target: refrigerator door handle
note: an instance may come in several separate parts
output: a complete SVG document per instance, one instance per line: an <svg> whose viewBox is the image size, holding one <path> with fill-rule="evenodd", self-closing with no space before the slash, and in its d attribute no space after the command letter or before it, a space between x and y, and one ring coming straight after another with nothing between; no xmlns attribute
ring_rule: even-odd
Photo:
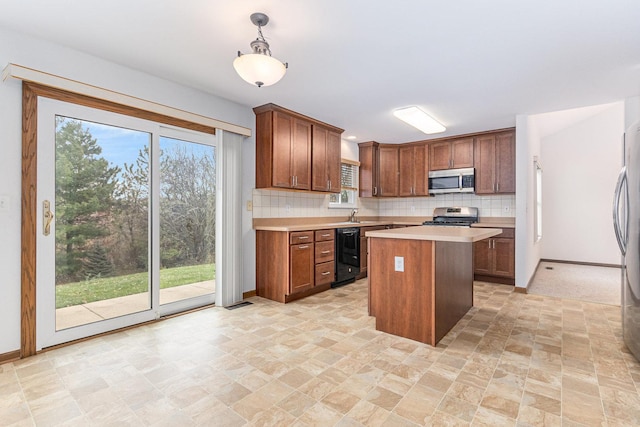
<svg viewBox="0 0 640 427"><path fill-rule="evenodd" d="M620 226L620 214L619 210L620 206L620 198L622 194L622 189L627 180L627 170L625 165L620 171L616 185L614 194L613 211L613 222L616 239L623 257L626 254L627 236L622 234L622 230ZM625 222L628 220L625 217Z"/></svg>

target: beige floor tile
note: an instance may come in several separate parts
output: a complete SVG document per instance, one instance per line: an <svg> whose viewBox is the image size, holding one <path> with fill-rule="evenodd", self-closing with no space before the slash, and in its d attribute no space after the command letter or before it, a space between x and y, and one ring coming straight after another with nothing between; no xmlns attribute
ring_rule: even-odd
<svg viewBox="0 0 640 427"><path fill-rule="evenodd" d="M475 306L436 347L375 331L375 319L367 317L366 280L354 284L285 305L253 297L254 305L233 311L212 308L46 352L30 358L0 366L0 420L18 425L151 425L156 426L191 425L242 426L247 425L390 426L443 425L529 426L640 425L640 365L622 344L619 308L534 295L514 294L511 287L480 282L475 283Z"/></svg>

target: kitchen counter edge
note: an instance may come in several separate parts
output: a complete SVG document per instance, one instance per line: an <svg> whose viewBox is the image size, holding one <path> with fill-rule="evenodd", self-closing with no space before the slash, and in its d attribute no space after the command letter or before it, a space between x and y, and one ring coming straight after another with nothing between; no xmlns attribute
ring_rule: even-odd
<svg viewBox="0 0 640 427"><path fill-rule="evenodd" d="M468 242L470 243L486 239L502 233L502 229L498 228L486 228L482 227L478 228L435 226L422 226L418 227L412 227L384 230L366 232L366 237L373 238L405 239L408 240L423 240L453 242Z"/></svg>
<svg viewBox="0 0 640 427"><path fill-rule="evenodd" d="M288 224L284 221L279 224L271 224L269 225L257 224L253 226L253 230L272 231L281 231L285 232L300 231L316 230L332 228L341 228L381 226L392 225L413 226L422 225L423 220L431 220L432 217L422 217L417 221L405 220L368 220L357 223L353 223L345 221L316 222L306 224L302 223ZM472 225L473 228L515 228L515 219L510 217L508 218L498 218L494 217L483 219L479 222Z"/></svg>

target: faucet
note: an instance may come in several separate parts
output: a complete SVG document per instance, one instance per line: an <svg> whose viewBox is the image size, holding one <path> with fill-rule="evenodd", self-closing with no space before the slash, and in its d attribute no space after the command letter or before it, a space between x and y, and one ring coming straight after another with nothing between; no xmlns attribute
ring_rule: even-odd
<svg viewBox="0 0 640 427"><path fill-rule="evenodd" d="M358 209L354 208L351 212L349 222L355 223L358 222L356 215L358 211Z"/></svg>

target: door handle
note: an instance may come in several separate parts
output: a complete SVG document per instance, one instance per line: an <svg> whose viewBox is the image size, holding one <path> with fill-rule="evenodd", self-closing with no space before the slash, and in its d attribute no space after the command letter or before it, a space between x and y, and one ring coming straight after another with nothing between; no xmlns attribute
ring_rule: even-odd
<svg viewBox="0 0 640 427"><path fill-rule="evenodd" d="M620 215L619 211L620 205L620 200L623 186L627 180L627 171L625 165L621 170L619 174L614 193L613 210L613 215L614 231L618 245L623 256L626 255L627 233L623 236L620 224ZM625 217L625 226L628 221L627 215ZM628 209L628 203L625 203L625 209Z"/></svg>
<svg viewBox="0 0 640 427"><path fill-rule="evenodd" d="M50 229L51 221L52 223L54 217L54 213L50 210L50 201L46 200L44 201L43 202L43 233L46 237L50 234Z"/></svg>

